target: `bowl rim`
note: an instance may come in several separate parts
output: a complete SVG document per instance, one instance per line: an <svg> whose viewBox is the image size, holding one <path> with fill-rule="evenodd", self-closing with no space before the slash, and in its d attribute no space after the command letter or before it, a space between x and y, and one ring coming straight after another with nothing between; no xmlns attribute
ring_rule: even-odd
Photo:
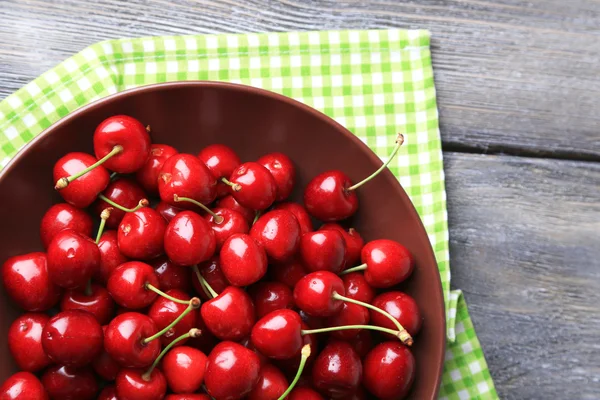
<svg viewBox="0 0 600 400"><path fill-rule="evenodd" d="M52 124L23 146L10 160L0 172L0 182L16 167L21 157L41 140L53 133L56 129L90 110L100 105L112 102L136 95L140 92L151 92L174 88L193 87L216 88L244 92L249 94L268 97L275 101L286 103L308 113L324 122L342 134L356 145L366 150L367 157L375 164L382 164L381 159L361 140L349 130L331 117L312 107L290 97L264 89L242 84L217 81L189 80L185 81L167 82L144 85L128 89L100 98L75 110ZM442 378L444 363L444 357L446 349L446 327L445 304L440 274L438 272L431 295L434 301L441 305L441 314L437 316L441 321L442 336L441 351L438 357L439 370L437 371L436 386L431 400L435 400L438 394ZM408 200L410 212L416 214L417 220L424 232L427 232L420 217L408 195L399 182L394 188L400 196ZM437 261L430 241L427 240L427 258L437 267Z"/></svg>

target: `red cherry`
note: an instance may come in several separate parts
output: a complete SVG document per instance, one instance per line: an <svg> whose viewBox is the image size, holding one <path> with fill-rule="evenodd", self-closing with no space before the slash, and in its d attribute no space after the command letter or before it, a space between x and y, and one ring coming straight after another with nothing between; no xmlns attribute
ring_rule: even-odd
<svg viewBox="0 0 600 400"><path fill-rule="evenodd" d="M194 348L186 346L181 346L172 349L165 355L162 362L162 366L168 386L174 393L192 393L198 390L201 386L203 382L208 359L204 353Z"/></svg>
<svg viewBox="0 0 600 400"><path fill-rule="evenodd" d="M369 311L364 307L351 303L344 303L340 312L330 317L327 321L329 326L333 327L335 326L358 325L367 325L369 321ZM331 337L333 337L342 340L350 340L355 337L356 337L360 330L344 330L331 332Z"/></svg>
<svg viewBox="0 0 600 400"><path fill-rule="evenodd" d="M115 386L118 399L127 400L162 400L166 394L167 388L166 380L162 372L154 368L150 374L145 374L144 370L127 368L121 370L118 374L115 381Z"/></svg>
<svg viewBox="0 0 600 400"><path fill-rule="evenodd" d="M326 318L316 317L308 314L302 310L299 310L298 313L300 316L303 322L304 323L310 327L315 329L324 328L326 327Z"/></svg>
<svg viewBox="0 0 600 400"><path fill-rule="evenodd" d="M357 264L360 259L362 249L364 245L364 241L358 232L354 228L350 228L349 230L344 229L343 227L336 223L326 223L320 227L320 230L335 230L341 233L344 239L346 246L346 254L345 263L346 267L351 266Z"/></svg>
<svg viewBox="0 0 600 400"><path fill-rule="evenodd" d="M148 311L147 315L154 321L158 330L161 331L168 326L188 308L187 305L175 302L162 296L158 296ZM194 312L190 312L173 327L159 338L163 346L167 345L196 326L196 318L197 314ZM190 297L186 293L175 289L166 291L166 294L177 299L189 301ZM176 344L181 345L185 343L185 339Z"/></svg>
<svg viewBox="0 0 600 400"><path fill-rule="evenodd" d="M258 351L254 346L249 336L238 342L240 344L256 353L260 360L261 367L269 363L269 359Z"/></svg>
<svg viewBox="0 0 600 400"><path fill-rule="evenodd" d="M286 309L271 312L256 322L252 329L251 338L253 344L259 352L270 358L277 359L289 359L299 354L303 344L301 319L297 312Z"/></svg>
<svg viewBox="0 0 600 400"><path fill-rule="evenodd" d="M182 209L174 206L165 202L161 201L156 205L155 209L165 220L168 223L180 212L184 210Z"/></svg>
<svg viewBox="0 0 600 400"><path fill-rule="evenodd" d="M360 357L362 360L373 347L374 345L371 332L365 329L361 329L358 333L353 339L347 340L352 346Z"/></svg>
<svg viewBox="0 0 600 400"><path fill-rule="evenodd" d="M310 216L306 210L303 206L297 203L291 202L285 202L277 204L272 208L275 210L286 210L292 213L296 218L300 226L301 232L302 235L306 233L314 231Z"/></svg>
<svg viewBox="0 0 600 400"><path fill-rule="evenodd" d="M101 325L107 324L113 316L115 307L114 301L107 291L103 286L92 284L89 289L89 294L86 290L76 289L67 290L63 295L60 306L61 311L74 310L79 310L86 311L92 314Z"/></svg>
<svg viewBox="0 0 600 400"><path fill-rule="evenodd" d="M8 331L8 336L7 341L10 352L18 367L22 370L30 372L37 372L48 366L51 362L44 350L41 342L43 328L50 319L47 315L36 313L28 313L20 316L12 323Z"/></svg>
<svg viewBox="0 0 600 400"><path fill-rule="evenodd" d="M277 195L277 184L271 173L262 165L255 162L247 162L237 167L233 172L229 180L232 185L232 193L238 203L245 207L255 210L263 210L271 206L275 200Z"/></svg>
<svg viewBox="0 0 600 400"><path fill-rule="evenodd" d="M301 239L300 248L300 253L304 264L307 270L314 272L323 270L338 273L344 269L345 261L346 245L342 235L338 232L334 230L324 230L304 234Z"/></svg>
<svg viewBox="0 0 600 400"><path fill-rule="evenodd" d="M302 351L293 357L288 359L276 360L277 365L283 370L287 373L295 374L298 370L300 366L302 357ZM313 363L315 358L318 353L318 343L316 334L303 334L302 337L302 346L310 345L310 354L306 362L307 367ZM310 328L305 322L301 322L301 330L309 330Z"/></svg>
<svg viewBox="0 0 600 400"><path fill-rule="evenodd" d="M140 186L132 180L124 178L118 178L109 184L102 194L106 198L124 208L133 209L140 204L140 201L146 198L146 194ZM106 226L112 229L116 229L119 225L126 213L118 208L113 206L102 199L98 199L94 207L96 215L100 215L104 209L112 207L110 215L106 222Z"/></svg>
<svg viewBox="0 0 600 400"><path fill-rule="evenodd" d="M229 282L235 286L246 286L254 283L261 279L265 274L267 270L267 257L264 248L250 236L245 234L234 234L227 239L223 245L220 254L221 269Z"/></svg>
<svg viewBox="0 0 600 400"><path fill-rule="evenodd" d="M173 289L177 289L188 293L192 287L192 277L190 269L186 267L176 265L172 261L165 257L161 257L151 262L150 264L153 268L158 279L160 287L164 292Z"/></svg>
<svg viewBox="0 0 600 400"><path fill-rule="evenodd" d="M255 216L255 211L249 208L247 208L239 204L236 200L232 195L228 195L224 197L217 200L216 205L217 208L227 208L238 212L243 215L248 224L252 224L254 220Z"/></svg>
<svg viewBox="0 0 600 400"><path fill-rule="evenodd" d="M362 250L361 255L361 260L366 266L364 273L364 277L371 287L380 288L388 288L396 285L407 279L411 274L414 268L414 259L408 250L403 246L395 241L384 239L379 239L367 243Z"/></svg>
<svg viewBox="0 0 600 400"><path fill-rule="evenodd" d="M284 201L291 193L295 184L296 173L294 165L291 159L283 153L270 153L258 159L257 162L265 167L272 175L276 183L277 189L277 194L276 201Z"/></svg>
<svg viewBox="0 0 600 400"><path fill-rule="evenodd" d="M2 276L4 288L12 300L20 307L27 311L45 311L53 307L58 301L60 297L60 289L50 279L47 267L47 258L45 253L36 252L26 254L12 257L5 261L2 267Z"/></svg>
<svg viewBox="0 0 600 400"><path fill-rule="evenodd" d="M76 152L74 153L69 153L58 160L54 166L53 173L53 179L57 183L56 188L65 201L79 208L85 208L92 204L100 193L106 188L110 181L109 174L104 166L99 166L77 178L72 181L68 182L67 177L80 173L97 162L97 158L85 153ZM66 186L61 182L67 181Z"/></svg>
<svg viewBox="0 0 600 400"><path fill-rule="evenodd" d="M176 264L190 266L197 264L208 259L214 254L216 246L216 241L214 233L207 222L199 215L191 211L183 211L176 215L169 223L165 231L164 238L164 245L167 256Z"/></svg>
<svg viewBox="0 0 600 400"><path fill-rule="evenodd" d="M279 369L272 365L268 364L262 366L259 376L259 380L250 393L247 400L278 400L282 394L286 391L288 384L286 377Z"/></svg>
<svg viewBox="0 0 600 400"><path fill-rule="evenodd" d="M286 400L324 400L324 398L317 392L312 389L305 387L296 387L290 394Z"/></svg>
<svg viewBox="0 0 600 400"><path fill-rule="evenodd" d="M70 310L61 312L51 318L45 326L42 333L42 345L45 352L51 360L57 363L70 366L79 367L89 364L96 357L101 353L103 344L103 334L101 326L93 315L87 312L76 310Z"/></svg>
<svg viewBox="0 0 600 400"><path fill-rule="evenodd" d="M201 309L201 316L208 329L218 338L222 340L229 340L238 341L249 335L255 322L256 318L252 301L246 292L236 287L230 286L216 297L202 304Z"/></svg>
<svg viewBox="0 0 600 400"><path fill-rule="evenodd" d="M215 292L220 293L224 291L229 286L229 282L227 280L220 267L220 263L219 256L213 256L211 259L199 265L199 272L208 284ZM196 291L203 299L208 300L213 297L204 289L202 287L197 277L193 277L193 284Z"/></svg>
<svg viewBox="0 0 600 400"><path fill-rule="evenodd" d="M236 400L241 399L248 395L257 383L260 376L260 361L257 355L252 351L239 344L233 342L225 341L218 344L209 355L207 367L205 375L205 385L209 395L218 400Z"/></svg>
<svg viewBox="0 0 600 400"><path fill-rule="evenodd" d="M301 235L300 226L296 218L291 212L284 210L275 210L266 213L259 217L250 230L250 236L263 246L269 258L278 262L284 262L290 260L296 253L299 247Z"/></svg>
<svg viewBox="0 0 600 400"><path fill-rule="evenodd" d="M197 322L196 327L199 331L197 335L190 337L186 343L186 345L198 349L207 355L214 347L218 341L206 326L201 315L201 310L197 310Z"/></svg>
<svg viewBox="0 0 600 400"><path fill-rule="evenodd" d="M341 311L343 305L342 301L334 298L334 293L345 295L344 286L342 280L336 275L327 271L318 271L307 275L298 282L294 290L294 299L296 306L310 315L321 317L328 317L336 314Z"/></svg>
<svg viewBox="0 0 600 400"><path fill-rule="evenodd" d="M163 399L166 400L211 400L211 397L206 394L169 394Z"/></svg>
<svg viewBox="0 0 600 400"><path fill-rule="evenodd" d="M163 250L165 231L167 225L165 221L158 212L148 207L144 207L134 212L128 213L124 216L119 226L118 233L118 245L121 252L126 257L143 260L151 260L163 254Z"/></svg>
<svg viewBox="0 0 600 400"><path fill-rule="evenodd" d="M57 285L64 288L71 289L83 286L91 279L92 275L99 267L101 258L99 249L95 242L89 238L71 229L67 229L56 234L48 247L47 255L48 273L51 280Z"/></svg>
<svg viewBox="0 0 600 400"><path fill-rule="evenodd" d="M358 199L355 192L349 189L352 184L351 180L341 171L334 170L322 173L312 179L306 187L304 194L304 204L309 214L318 219L324 221L337 221L345 219L355 214L358 208Z"/></svg>
<svg viewBox="0 0 600 400"><path fill-rule="evenodd" d="M329 343L321 352L317 357L313 366L312 373L313 384L320 392L333 399L345 399L351 396L358 388L362 379L362 366L361 361L358 355L351 345L343 341L335 341Z"/></svg>
<svg viewBox="0 0 600 400"><path fill-rule="evenodd" d="M361 273L357 272L350 272L352 273L344 274L342 277L347 298L348 297L360 301L367 303L371 303L375 296L375 292L371 286L370 287L365 278Z"/></svg>
<svg viewBox="0 0 600 400"><path fill-rule="evenodd" d="M257 318L261 318L273 311L281 309L291 309L294 307L293 294L289 287L279 282L258 282L249 289L255 308Z"/></svg>
<svg viewBox="0 0 600 400"><path fill-rule="evenodd" d="M118 235L117 231L108 230L110 231L104 231L98 243L98 247L100 251L100 255L101 259L100 264L94 275L95 280L101 283L106 284L111 273L119 266L129 260L129 259L120 252L118 245Z"/></svg>
<svg viewBox="0 0 600 400"><path fill-rule="evenodd" d="M95 372L102 378L108 381L113 381L116 377L117 373L120 371L121 367L106 351L103 347L101 354L92 361L92 366ZM106 335L107 326L106 325L102 327L103 335Z"/></svg>
<svg viewBox="0 0 600 400"><path fill-rule="evenodd" d="M85 236L91 236L93 225L92 219L86 212L67 203L60 203L52 206L48 209L42 218L40 226L40 234L44 247L48 248L49 244L56 234L65 229L71 229L80 233Z"/></svg>
<svg viewBox="0 0 600 400"><path fill-rule="evenodd" d="M372 350L367 355L364 360L364 374L363 383L368 391L379 398L400 399L404 398L410 389L415 377L415 361L413 356L409 349L398 342L385 342L378 345Z"/></svg>
<svg viewBox="0 0 600 400"><path fill-rule="evenodd" d="M152 267L142 262L132 261L123 264L114 270L110 276L107 285L107 289L117 304L132 310L144 308L152 303L158 294L146 288L148 284L158 288L159 286L158 279Z"/></svg>
<svg viewBox="0 0 600 400"><path fill-rule="evenodd" d="M117 154L107 160L103 165L108 169L118 173L133 173L140 169L146 162L150 154L151 140L145 127L136 119L125 115L117 115L108 118L99 124L94 133L93 139L95 155L99 159L108 155L117 146L121 146L122 150Z"/></svg>
<svg viewBox="0 0 600 400"><path fill-rule="evenodd" d="M248 223L242 214L236 211L226 208L216 208L211 211L216 215L206 214L204 217L214 232L216 241L216 248L219 252L223 244L228 238L234 234L247 234L250 229Z"/></svg>
<svg viewBox="0 0 600 400"><path fill-rule="evenodd" d="M217 181L212 175L210 171L202 161L190 154L177 154L166 160L159 175L158 186L161 200L170 204L180 207L186 206L186 203L181 204L174 201L174 195L193 199L205 205L214 201L216 194Z"/></svg>
<svg viewBox="0 0 600 400"><path fill-rule="evenodd" d="M297 282L303 277L307 274L304 266L297 258L291 261L286 263L274 265L270 272L274 280L282 283L293 289Z"/></svg>
<svg viewBox="0 0 600 400"><path fill-rule="evenodd" d="M229 178L234 170L242 163L236 153L229 147L221 144L214 144L206 147L199 152L198 157L208 168L215 179L219 182L217 188L217 197L222 197L229 194L229 187L219 180L222 178Z"/></svg>
<svg viewBox="0 0 600 400"><path fill-rule="evenodd" d="M379 294L372 302L373 306L377 307L386 311L394 317L408 332L412 336L416 335L421 328L422 320L417 303L412 297L405 293L397 291L392 291ZM389 319L377 312L371 311L371 321L375 325L387 328L394 329L394 326Z"/></svg>
<svg viewBox="0 0 600 400"><path fill-rule="evenodd" d="M149 366L160 353L160 341L154 340L145 343L144 339L148 338L154 335L158 332L156 326L151 318L143 314L132 312L126 312L115 317L108 325L105 332L104 346L107 353L116 361L124 367L133 368L143 368Z"/></svg>
<svg viewBox="0 0 600 400"><path fill-rule="evenodd" d="M48 395L42 384L37 377L29 372L18 372L7 379L0 388L0 399L5 400L25 400L29 399L34 400L48 400Z"/></svg>
<svg viewBox="0 0 600 400"><path fill-rule="evenodd" d="M115 386L106 386L102 391L99 396L97 400L119 400L116 394L116 390Z"/></svg>
<svg viewBox="0 0 600 400"><path fill-rule="evenodd" d="M88 367L82 368L78 368L67 366L56 365L51 367L45 371L40 379L51 400L90 400L94 399L98 391L98 384L92 370ZM38 399L38 397L31 397L31 399Z"/></svg>
<svg viewBox="0 0 600 400"><path fill-rule="evenodd" d="M159 174L166 160L172 156L178 154L178 151L174 148L165 144L152 144L150 148L150 154L145 164L137 171L135 176L137 181L147 192L155 195L158 194L158 180Z"/></svg>

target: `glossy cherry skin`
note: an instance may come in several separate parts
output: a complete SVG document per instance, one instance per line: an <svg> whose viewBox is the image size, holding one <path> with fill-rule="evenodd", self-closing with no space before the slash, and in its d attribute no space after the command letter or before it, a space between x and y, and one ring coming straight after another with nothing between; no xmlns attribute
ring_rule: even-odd
<svg viewBox="0 0 600 400"><path fill-rule="evenodd" d="M132 180L125 178L117 178L109 184L103 192L103 195L114 202L126 208L135 208L142 199L146 198L146 194L140 186ZM105 208L112 208L109 218L106 222L106 226L112 229L116 229L125 215L125 212L114 207L113 207L103 200L98 199L94 206L96 215L99 216Z"/></svg>
<svg viewBox="0 0 600 400"><path fill-rule="evenodd" d="M37 372L48 366L51 362L44 350L41 342L43 329L50 317L44 314L36 313L28 313L20 316L12 323L8 331L8 336L7 341L10 352L17 365L21 370L29 372Z"/></svg>
<svg viewBox="0 0 600 400"><path fill-rule="evenodd" d="M303 341L301 333L302 327L301 328L302 321L298 313L292 310L284 309L271 312L256 322L252 329L251 338L254 347L262 354L270 358L283 360L292 358L299 353L303 345Z"/></svg>
<svg viewBox="0 0 600 400"><path fill-rule="evenodd" d="M249 295L244 290L231 286L227 288L215 298L203 303L201 307L201 315L204 322L211 333L221 340L227 340L238 341L249 335L256 320L254 308Z"/></svg>
<svg viewBox="0 0 600 400"><path fill-rule="evenodd" d="M212 202L216 197L217 181L203 162L196 157L190 154L177 154L165 161L159 175L158 184L159 192L161 200L170 204L183 208L187 207L192 208L191 203L175 202L175 196L191 198L201 203L206 205Z"/></svg>
<svg viewBox="0 0 600 400"><path fill-rule="evenodd" d="M301 352L299 352L293 357L288 359L274 360L277 366L281 368L292 380L298 370L301 360ZM319 351L317 336L316 334L310 334L308 335L302 335L302 346L309 345L311 350L311 354L307 360L304 372L308 372L314 361ZM301 330L307 330L312 328L304 322L301 322Z"/></svg>
<svg viewBox="0 0 600 400"><path fill-rule="evenodd" d="M281 395L287 390L288 384L286 377L278 368L270 364L262 365L258 382L248 396L248 400L278 400Z"/></svg>
<svg viewBox="0 0 600 400"><path fill-rule="evenodd" d="M174 206L165 202L161 201L156 205L155 209L165 220L168 223L180 212L184 210L182 209Z"/></svg>
<svg viewBox="0 0 600 400"><path fill-rule="evenodd" d="M113 230L108 230L104 231L98 243L101 258L99 267L94 274L94 279L102 284L106 284L110 275L117 267L130 260L122 254L118 246L118 232Z"/></svg>
<svg viewBox="0 0 600 400"><path fill-rule="evenodd" d="M364 245L364 241L358 232L353 227L347 230L338 224L336 223L326 223L319 228L319 230L336 230L343 236L346 246L346 251L345 264L347 268L357 265L361 256L361 251Z"/></svg>
<svg viewBox="0 0 600 400"><path fill-rule="evenodd" d="M403 246L397 242L385 239L379 239L367 243L362 250L361 255L361 262L367 264L367 268L364 272L364 277L371 287L378 288L388 288L396 285L404 281L411 275L414 268L414 259L410 252Z"/></svg>
<svg viewBox="0 0 600 400"><path fill-rule="evenodd" d="M211 259L199 265L199 270L201 274L213 290L218 293L221 293L230 285L220 267L220 263L219 256L213 256ZM213 298L201 287L199 279L194 275L192 278L195 291L199 294L202 299L207 300Z"/></svg>
<svg viewBox="0 0 600 400"><path fill-rule="evenodd" d="M414 358L411 352L408 348L397 341L391 341L379 344L368 353L364 360L363 366L364 370L363 384L367 389L371 393L379 398L392 399L400 399L404 398L410 389L414 380L416 367Z"/></svg>
<svg viewBox="0 0 600 400"><path fill-rule="evenodd" d="M132 312L126 312L115 317L108 325L105 332L104 347L108 354L123 367L134 368L144 368L148 366L153 362L160 352L161 347L159 340L153 340L146 344L142 341L158 332L155 324L151 318L143 314Z"/></svg>
<svg viewBox="0 0 600 400"><path fill-rule="evenodd" d="M336 275L327 271L318 271L307 275L300 280L296 285L294 289L294 299L296 306L310 315L320 317L328 317L336 314L342 310L343 302L333 298L334 292L345 296L343 281Z"/></svg>
<svg viewBox="0 0 600 400"><path fill-rule="evenodd" d="M277 184L271 173L263 166L255 162L247 162L237 167L230 176L229 181L235 184L239 185L240 190L231 190L232 194L239 204L245 207L255 210L263 210L271 206L275 200L277 195Z"/></svg>
<svg viewBox="0 0 600 400"><path fill-rule="evenodd" d="M227 279L232 285L243 287L254 283L260 280L265 274L267 270L267 258L266 253L262 246L250 236L245 234L234 234L227 239L223 245L220 254L220 259L221 269Z"/></svg>
<svg viewBox="0 0 600 400"><path fill-rule="evenodd" d="M217 197L223 197L229 194L229 187L220 181L221 178L229 178L234 170L241 164L240 158L238 156L230 147L220 144L213 144L206 147L199 152L198 157L207 167L215 179L219 181L217 188Z"/></svg>
<svg viewBox="0 0 600 400"><path fill-rule="evenodd" d="M153 268L158 279L161 290L166 291L173 289L177 289L188 293L192 287L192 281L193 277L189 268L177 265L166 257L161 257L152 261L150 264Z"/></svg>
<svg viewBox="0 0 600 400"><path fill-rule="evenodd" d="M376 294L374 290L367 282L363 274L359 272L352 272L342 276L343 281L346 294L346 296L355 300L361 301L367 303L371 303Z"/></svg>
<svg viewBox="0 0 600 400"><path fill-rule="evenodd" d="M6 379L0 388L0 399L5 400L48 400L48 396L42 384L35 375L29 372L18 372Z"/></svg>
<svg viewBox="0 0 600 400"><path fill-rule="evenodd" d="M46 370L40 379L51 400L94 400L98 391L98 384L92 370L88 367L78 368L67 366L55 365Z"/></svg>
<svg viewBox="0 0 600 400"><path fill-rule="evenodd" d="M166 400L211 400L210 396L206 394L169 394L163 399Z"/></svg>
<svg viewBox="0 0 600 400"><path fill-rule="evenodd" d="M102 378L108 381L114 381L117 375L121 368L121 366L108 354L103 347L101 354L95 358L92 362L92 366L95 372ZM102 327L104 336L106 334L107 324Z"/></svg>
<svg viewBox="0 0 600 400"><path fill-rule="evenodd" d="M150 154L145 164L136 172L135 176L136 180L143 188L147 192L154 195L158 195L158 180L159 174L166 160L172 156L178 154L178 151L174 148L165 144L152 144L150 148Z"/></svg>
<svg viewBox="0 0 600 400"><path fill-rule="evenodd" d="M278 282L259 282L249 288L248 292L252 298L255 308L257 318L261 318L273 311L281 309L291 309L294 307L293 294L292 290L287 286Z"/></svg>
<svg viewBox="0 0 600 400"><path fill-rule="evenodd" d="M324 230L304 234L301 239L300 248L300 254L303 262L307 270L312 272L317 271L330 271L336 273L341 272L345 266L345 261L346 245L342 235L338 232L334 230Z"/></svg>
<svg viewBox="0 0 600 400"><path fill-rule="evenodd" d="M287 398L287 400L325 400L319 393L312 389L305 387L296 387L292 391Z"/></svg>
<svg viewBox="0 0 600 400"><path fill-rule="evenodd" d="M368 325L369 319L369 312L365 307L350 303L344 302L341 311L330 317L327 321L329 326L363 325ZM357 336L360 330L353 329L351 330L343 330L331 332L330 336L342 340L350 340Z"/></svg>
<svg viewBox="0 0 600 400"><path fill-rule="evenodd" d="M93 225L92 219L86 212L67 203L60 203L52 206L48 209L42 218L40 226L40 236L46 249L56 234L65 229L71 229L80 233L85 236L91 236Z"/></svg>
<svg viewBox="0 0 600 400"><path fill-rule="evenodd" d="M304 204L309 214L318 219L327 222L331 222L343 220L355 214L358 208L358 199L354 191L346 190L353 184L345 174L340 171L332 170L323 173L313 178L305 188L304 197Z"/></svg>
<svg viewBox="0 0 600 400"><path fill-rule="evenodd" d="M389 291L381 294L374 298L373 305L386 311L394 317L408 332L411 336L415 336L419 332L422 322L422 318L417 303L412 297L405 293L397 291ZM387 318L383 315L374 311L370 311L372 324L392 329L396 329L394 324Z"/></svg>
<svg viewBox="0 0 600 400"><path fill-rule="evenodd" d="M184 304L177 303L161 296L158 296L148 311L147 315L154 321L157 328L160 331L165 328L170 324L186 310L188 306ZM186 333L196 325L196 318L197 314L194 312L190 312L172 328L164 334L159 339L163 346L170 344L173 340ZM190 298L186 293L175 289L173 289L165 292L169 295L180 300L190 300ZM183 345L186 341L184 340L177 343L176 345Z"/></svg>
<svg viewBox="0 0 600 400"><path fill-rule="evenodd" d="M250 393L259 380L260 374L260 361L257 355L252 351L237 343L225 341L218 344L209 355L207 367L205 375L205 386L210 396L218 400L235 400L242 399Z"/></svg>
<svg viewBox="0 0 600 400"><path fill-rule="evenodd" d="M363 329L359 331L357 335L353 338L346 342L350 343L362 360L374 346L372 335L371 332L373 331Z"/></svg>
<svg viewBox="0 0 600 400"><path fill-rule="evenodd" d="M151 260L163 254L164 239L167 223L157 211L148 207L144 207L134 212L128 213L123 217L118 229L118 245L121 253L127 257L140 260Z"/></svg>
<svg viewBox="0 0 600 400"><path fill-rule="evenodd" d="M249 208L245 207L238 203L236 199L232 195L228 195L224 197L217 200L216 205L217 208L227 208L237 212L243 215L248 224L251 225L254 220L256 212Z"/></svg>
<svg viewBox="0 0 600 400"><path fill-rule="evenodd" d="M97 400L119 400L116 394L116 390L115 386L106 386L102 391L98 397Z"/></svg>
<svg viewBox="0 0 600 400"><path fill-rule="evenodd" d="M61 295L60 288L51 281L48 273L47 264L47 258L45 253L38 252L34 252L12 257L6 260L2 267L2 273L3 285L7 293L10 297L18 306L27 311L45 311L53 307L58 301Z"/></svg>
<svg viewBox="0 0 600 400"><path fill-rule="evenodd" d="M292 213L296 218L300 226L301 232L302 235L306 233L311 232L314 230L311 218L305 208L300 204L292 202L285 202L276 204L273 208L275 210L286 210Z"/></svg>
<svg viewBox="0 0 600 400"><path fill-rule="evenodd" d="M106 188L110 180L109 174L105 167L101 165L69 183L68 186L58 191L65 201L78 208L85 208L92 204L100 193ZM67 154L57 161L53 169L53 176L54 182L78 173L97 162L97 158L85 153L76 152Z"/></svg>
<svg viewBox="0 0 600 400"><path fill-rule="evenodd" d="M165 251L168 257L175 263L179 265L191 266L207 260L214 254L216 247L216 240L215 235L208 222L199 215L191 211L183 211L176 215L169 223L165 231L164 240Z"/></svg>
<svg viewBox="0 0 600 400"><path fill-rule="evenodd" d="M358 388L362 379L362 365L359 356L349 343L342 341L333 341L326 345L326 346L317 357L313 365L312 374L313 383L317 389L328 397L334 399L348 399Z"/></svg>
<svg viewBox="0 0 600 400"><path fill-rule="evenodd" d="M78 310L71 310L61 312L51 318L45 326L42 333L42 345L45 352L52 361L59 364L76 367L80 367L88 364L101 353L103 346L103 334L101 326L93 315L87 312Z"/></svg>
<svg viewBox="0 0 600 400"><path fill-rule="evenodd" d="M67 289L71 289L83 286L90 280L93 274L99 267L101 260L100 252L95 242L82 234L70 229L66 229L56 234L48 247L47 254L47 266L50 279L57 285Z"/></svg>
<svg viewBox="0 0 600 400"><path fill-rule="evenodd" d="M293 289L298 281L308 273L300 260L296 258L291 261L285 263L273 265L269 272L270 272L272 278L277 281L282 283Z"/></svg>
<svg viewBox="0 0 600 400"><path fill-rule="evenodd" d="M119 153L107 160L103 165L108 169L112 171L124 174L136 172L145 164L150 154L150 150L151 142L150 137L143 124L134 118L124 115L116 115L108 118L100 123L95 130L93 138L95 155L99 160L112 151L114 147L118 145L122 146L123 150Z"/></svg>
<svg viewBox="0 0 600 400"><path fill-rule="evenodd" d="M220 251L225 241L234 234L247 234L250 229L249 225L243 215L236 211L226 208L214 208L212 211L223 219L218 223L213 215L209 214L204 215L204 219L207 221L214 233L216 241L216 250Z"/></svg>
<svg viewBox="0 0 600 400"><path fill-rule="evenodd" d="M284 210L274 210L266 213L259 217L250 230L250 236L263 246L268 257L275 262L283 262L291 260L298 250L300 244L301 234L300 226L296 218L291 212Z"/></svg>
<svg viewBox="0 0 600 400"><path fill-rule="evenodd" d="M282 201L289 197L296 181L296 173L294 165L291 159L287 156L285 154L276 152L265 155L258 159L257 162L265 167L271 174L276 182L277 190L277 194L276 201Z"/></svg>
<svg viewBox="0 0 600 400"><path fill-rule="evenodd" d="M115 381L115 385L117 396L119 400L162 400L166 394L167 388L167 383L163 373L159 369L155 368L151 373L147 381L143 376L145 371L141 369L133 369L127 368L121 370L118 374Z"/></svg>
<svg viewBox="0 0 600 400"><path fill-rule="evenodd" d="M199 350L188 346L181 346L171 349L164 357L162 363L162 368L169 388L176 393L192 393L200 389L203 382L208 360L207 356Z"/></svg>
<svg viewBox="0 0 600 400"><path fill-rule="evenodd" d="M65 291L62 297L60 305L61 311L74 310L79 310L88 312L95 317L99 324L103 325L108 323L114 314L115 304L107 289L102 286L96 284L92 284L89 296L86 292L87 289L73 289Z"/></svg>
<svg viewBox="0 0 600 400"><path fill-rule="evenodd" d="M158 288L159 284L158 279L152 267L142 262L136 261L130 261L120 266L114 270L109 278L107 285L107 289L117 304L132 310L137 309L141 309L151 304L157 296L157 294L146 288L146 284L150 284Z"/></svg>

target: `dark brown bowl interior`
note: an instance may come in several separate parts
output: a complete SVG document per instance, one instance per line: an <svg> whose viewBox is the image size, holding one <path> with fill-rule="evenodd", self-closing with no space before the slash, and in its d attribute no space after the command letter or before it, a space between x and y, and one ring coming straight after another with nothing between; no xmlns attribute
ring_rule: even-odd
<svg viewBox="0 0 600 400"><path fill-rule="evenodd" d="M355 182L366 176L382 164L375 154L351 133L331 119L307 106L276 94L250 87L212 82L182 82L142 87L108 97L83 108L63 119L45 131L17 155L0 174L0 263L11 256L42 249L38 231L40 220L46 209L61 199L53 189L52 166L66 152L85 151L92 153L92 134L97 124L107 117L116 114L128 114L152 126L152 140L157 143L167 143L182 151L194 154L210 143L223 143L235 149L243 160L253 160L268 152L279 151L289 155L298 167L298 181L293 197L301 202L302 190L311 178L324 170L341 169ZM425 322L413 348L417 363L417 377L410 398L422 400L435 399L441 375L445 340L445 316L440 279L433 252L422 224L408 197L390 171L386 171L358 191L360 206L353 224L366 240L385 238L396 240L407 246L416 259L416 271L402 288L417 299ZM9 325L19 313L0 287L0 345L2 349L0 360L0 383L16 370L7 349L6 338Z"/></svg>

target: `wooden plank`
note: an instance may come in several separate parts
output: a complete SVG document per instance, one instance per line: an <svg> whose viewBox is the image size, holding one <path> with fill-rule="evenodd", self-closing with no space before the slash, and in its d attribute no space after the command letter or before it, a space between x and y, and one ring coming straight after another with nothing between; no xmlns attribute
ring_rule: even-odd
<svg viewBox="0 0 600 400"><path fill-rule="evenodd" d="M600 394L600 348L598 341L600 325L600 164L594 163L452 153L445 153L451 249L452 285L463 290L481 343L501 399L597 399Z"/></svg>
<svg viewBox="0 0 600 400"><path fill-rule="evenodd" d="M479 0L342 1L300 0L213 0L189 1L101 0L93 3L83 0L50 1L44 0L4 0L0 8L0 96L4 97L70 55L95 42L106 39L131 36L228 32L305 30L310 29L385 28L394 27L431 29L433 36L433 56L445 149L495 153L499 152L552 157L600 160L598 133L600 122L597 105L600 100L600 75L597 70L600 59L600 2L592 0L501 1Z"/></svg>

